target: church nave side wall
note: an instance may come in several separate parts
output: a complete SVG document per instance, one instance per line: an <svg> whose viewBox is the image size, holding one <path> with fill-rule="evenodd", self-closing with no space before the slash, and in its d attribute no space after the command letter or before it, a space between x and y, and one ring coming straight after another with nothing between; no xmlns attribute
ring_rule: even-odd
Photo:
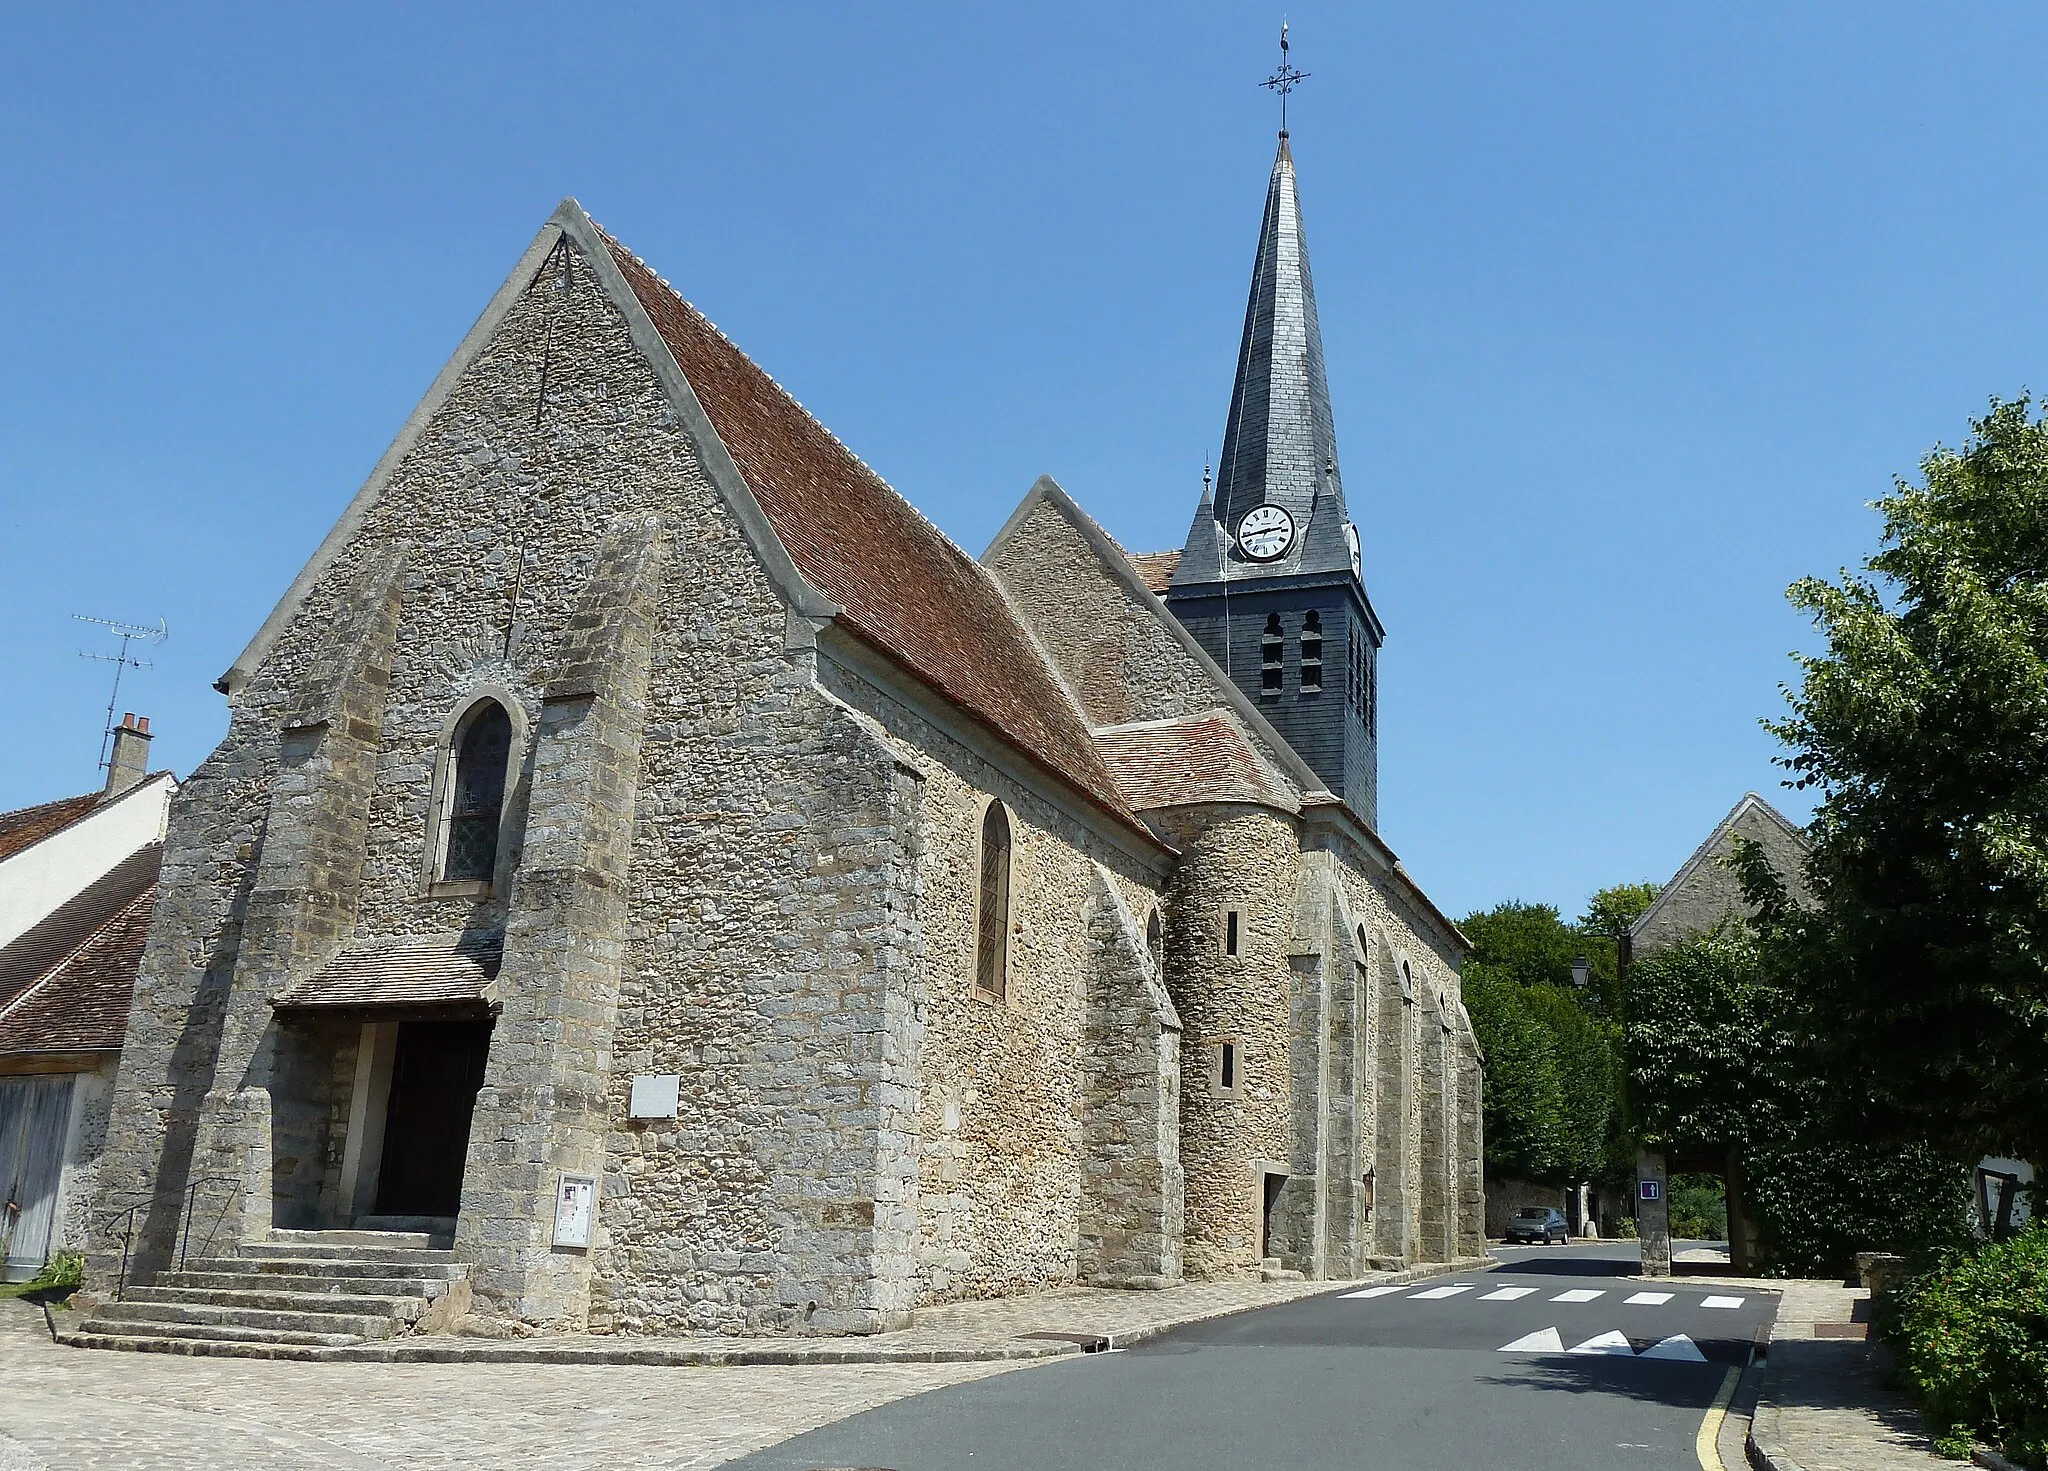
<svg viewBox="0 0 2048 1471"><path fill-rule="evenodd" d="M826 685L880 725L901 762L921 779L918 897L920 951L915 1291L917 1303L998 1296L1075 1281L1081 1205L1083 1107L1082 1034L1092 958L1089 922L1102 864L1140 924L1159 900L1158 883L1143 866L1018 776L1016 761L943 729L861 674L820 661ZM975 984L981 839L985 809L992 799L1004 803L1012 835L1008 960L1001 999L979 992Z"/></svg>

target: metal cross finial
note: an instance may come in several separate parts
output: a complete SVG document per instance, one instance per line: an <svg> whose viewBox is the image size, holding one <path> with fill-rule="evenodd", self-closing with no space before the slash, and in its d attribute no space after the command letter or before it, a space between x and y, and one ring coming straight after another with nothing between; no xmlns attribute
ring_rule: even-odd
<svg viewBox="0 0 2048 1471"><path fill-rule="evenodd" d="M1284 138L1288 135L1287 120L1288 96L1309 74L1292 67L1289 55L1289 24L1283 19L1280 41L1281 58L1279 68L1260 85L1277 92L1281 102L1281 123L1280 136Z"/></svg>

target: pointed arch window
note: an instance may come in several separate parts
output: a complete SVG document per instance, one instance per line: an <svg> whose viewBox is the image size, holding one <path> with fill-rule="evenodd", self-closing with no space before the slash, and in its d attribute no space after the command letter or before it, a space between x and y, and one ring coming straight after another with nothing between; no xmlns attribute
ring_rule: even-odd
<svg viewBox="0 0 2048 1471"><path fill-rule="evenodd" d="M1160 911L1155 906L1149 914L1146 927L1146 942L1155 970L1155 975L1163 977L1164 963L1163 929Z"/></svg>
<svg viewBox="0 0 2048 1471"><path fill-rule="evenodd" d="M1306 613L1299 641L1300 655L1300 673L1299 686L1302 693L1320 693L1323 683L1323 636L1319 612L1312 610Z"/></svg>
<svg viewBox="0 0 2048 1471"><path fill-rule="evenodd" d="M496 700L481 700L465 717L454 737L441 878L451 882L491 882L495 873L513 731L509 714Z"/></svg>
<svg viewBox="0 0 2048 1471"><path fill-rule="evenodd" d="M1261 642L1262 694L1278 694L1284 687L1284 672L1283 661L1284 635L1280 615L1273 612L1267 619Z"/></svg>
<svg viewBox="0 0 2048 1471"><path fill-rule="evenodd" d="M990 801L982 816L975 985L979 991L999 999L1006 995L1010 898L1011 830L1006 810L1000 801Z"/></svg>

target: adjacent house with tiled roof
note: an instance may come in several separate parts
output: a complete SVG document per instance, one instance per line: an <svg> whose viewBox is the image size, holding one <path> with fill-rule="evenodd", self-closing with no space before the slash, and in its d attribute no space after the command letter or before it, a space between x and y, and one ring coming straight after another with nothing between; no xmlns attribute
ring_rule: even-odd
<svg viewBox="0 0 2048 1471"><path fill-rule="evenodd" d="M1459 1259L1480 1251L1480 1062L1458 991L1463 942L1374 829L1373 657L1379 641L1340 487L1290 154L1283 140L1269 187L1223 468L1183 552L1128 557L1059 485L1041 479L981 558L956 546L639 258L568 200L543 229L335 527L224 677L230 733L177 796L111 1121L103 1200L141 1200L130 1267L187 1303L103 1304L83 1341L191 1349L217 1339L240 1254L267 1257L262 1286L295 1305L235 1328L236 1341L320 1346L372 1331L814 1334L889 1330L923 1305L1079 1284L1128 1288ZM322 1314L315 1287L354 1260L392 1286L377 1323Z"/></svg>
<svg viewBox="0 0 2048 1471"><path fill-rule="evenodd" d="M99 1161L116 1067L151 909L174 781L168 773L147 774L148 724L131 715L113 733L108 779L101 790L0 815L0 1248L6 1281L32 1278L54 1251L82 1251L89 1243Z"/></svg>

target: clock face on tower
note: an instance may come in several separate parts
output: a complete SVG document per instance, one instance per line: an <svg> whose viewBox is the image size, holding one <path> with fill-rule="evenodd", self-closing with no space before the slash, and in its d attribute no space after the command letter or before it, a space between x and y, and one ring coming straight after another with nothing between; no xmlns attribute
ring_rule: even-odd
<svg viewBox="0 0 2048 1471"><path fill-rule="evenodd" d="M1253 508L1240 521L1236 538L1239 549L1250 559L1262 562L1271 561L1283 555L1292 544L1296 532L1289 512L1277 505L1265 504Z"/></svg>

